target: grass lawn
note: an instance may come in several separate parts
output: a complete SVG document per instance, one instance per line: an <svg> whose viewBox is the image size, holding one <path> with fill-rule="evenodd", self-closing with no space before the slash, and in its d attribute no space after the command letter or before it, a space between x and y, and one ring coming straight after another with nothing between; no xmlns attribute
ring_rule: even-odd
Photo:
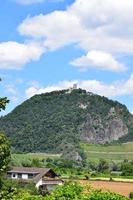
<svg viewBox="0 0 133 200"><path fill-rule="evenodd" d="M85 150L87 157L88 160L94 161L96 162L100 160L98 159L103 159L103 158L109 161L115 161L117 162L125 160L123 159L133 160L133 142L129 142L129 143L120 144L104 145L98 145L83 143L81 143L81 147Z"/></svg>

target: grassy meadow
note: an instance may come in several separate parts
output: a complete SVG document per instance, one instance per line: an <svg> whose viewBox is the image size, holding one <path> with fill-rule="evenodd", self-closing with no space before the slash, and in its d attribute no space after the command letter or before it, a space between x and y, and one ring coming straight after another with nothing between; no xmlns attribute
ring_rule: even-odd
<svg viewBox="0 0 133 200"><path fill-rule="evenodd" d="M98 145L83 143L81 143L81 146L84 150L86 154L87 158L88 161L97 162L101 159L103 159L103 158L109 162L113 161L118 162L120 162L126 159L129 160L133 160L133 142L129 142L131 143L116 144L108 145ZM12 162L14 162L19 166L22 164L20 163L29 162L34 159L44 160L48 158L55 159L60 158L61 154L55 154L37 153L23 153L19 154L12 154L11 158Z"/></svg>
<svg viewBox="0 0 133 200"><path fill-rule="evenodd" d="M104 159L110 162L111 161L120 162L127 159L128 160L133 160L133 142L129 142L129 143L118 144L104 145L98 145L85 143L81 143L81 146L84 150L86 154L88 160L94 161L96 162L100 160L98 159Z"/></svg>
<svg viewBox="0 0 133 200"><path fill-rule="evenodd" d="M40 153L19 153L15 154L15 153L11 155L11 162L17 166L20 166L24 163L30 164L30 163L33 159L46 160L48 158L55 159L60 157L62 155L58 154L54 154Z"/></svg>

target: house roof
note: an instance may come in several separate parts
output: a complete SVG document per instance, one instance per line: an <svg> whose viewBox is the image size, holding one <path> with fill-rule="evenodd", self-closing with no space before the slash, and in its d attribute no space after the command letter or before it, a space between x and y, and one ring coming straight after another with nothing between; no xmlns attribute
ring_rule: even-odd
<svg viewBox="0 0 133 200"><path fill-rule="evenodd" d="M43 173L41 172L46 173L51 169L49 168L40 168L26 167L13 167L9 170L8 171L8 172L15 173L32 173L34 174L39 173Z"/></svg>
<svg viewBox="0 0 133 200"><path fill-rule="evenodd" d="M28 167L13 167L6 173L25 173L38 174L31 180L28 181L32 181L36 183L46 174L47 174L47 172L51 171L56 175L57 175L52 169L48 168L34 168L30 167L32 168Z"/></svg>

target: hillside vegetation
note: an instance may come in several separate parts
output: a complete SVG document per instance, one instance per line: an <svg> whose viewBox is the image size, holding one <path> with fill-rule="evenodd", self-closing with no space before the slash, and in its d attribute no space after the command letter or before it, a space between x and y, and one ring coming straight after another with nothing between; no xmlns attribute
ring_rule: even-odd
<svg viewBox="0 0 133 200"><path fill-rule="evenodd" d="M79 142L98 143L103 144L112 142L112 141L120 139L120 141L124 142L133 140L133 116L129 112L125 106L121 104L116 101L113 101L101 96L86 92L85 90L78 89L76 90L67 90L57 91L40 95L36 95L23 103L6 116L0 118L0 129L5 132L8 137L11 141L12 147L13 152L36 152L57 153L61 153L67 157L69 151L69 157L74 158L78 160L82 154L82 149Z"/></svg>

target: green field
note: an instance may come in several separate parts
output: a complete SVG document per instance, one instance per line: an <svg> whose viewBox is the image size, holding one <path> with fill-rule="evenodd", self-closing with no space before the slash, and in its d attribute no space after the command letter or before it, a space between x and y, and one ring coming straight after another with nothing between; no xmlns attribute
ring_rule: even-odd
<svg viewBox="0 0 133 200"><path fill-rule="evenodd" d="M104 145L96 145L84 143L81 143L81 146L84 150L87 156L87 159L93 161L98 161L100 159L105 159L109 161L115 161L117 162L122 161L126 159L131 160L133 160L133 142L129 142L129 143L120 144Z"/></svg>
<svg viewBox="0 0 133 200"><path fill-rule="evenodd" d="M110 162L112 161L119 162L120 162L126 159L131 160L133 160L133 142L129 142L131 143L118 144L106 145L98 145L83 143L81 143L81 146L84 150L87 156L87 160L90 161L98 162L100 158L101 159L104 159ZM28 162L30 163L33 159L37 159L36 158L40 160L44 159L49 158L55 159L60 157L62 155L60 154L55 154L37 153L25 153L23 154L12 154L11 159L13 164L14 162L15 164L15 165L19 166L23 163Z"/></svg>
<svg viewBox="0 0 133 200"><path fill-rule="evenodd" d="M30 163L33 159L37 159L41 160L45 159L44 160L47 158L54 158L52 159L56 158L55 159L60 157L62 155L58 154L54 154L38 153L23 153L19 154L13 154L11 155L11 159L12 163L13 163L17 166L21 166L23 162L24 163L29 163L30 165Z"/></svg>

